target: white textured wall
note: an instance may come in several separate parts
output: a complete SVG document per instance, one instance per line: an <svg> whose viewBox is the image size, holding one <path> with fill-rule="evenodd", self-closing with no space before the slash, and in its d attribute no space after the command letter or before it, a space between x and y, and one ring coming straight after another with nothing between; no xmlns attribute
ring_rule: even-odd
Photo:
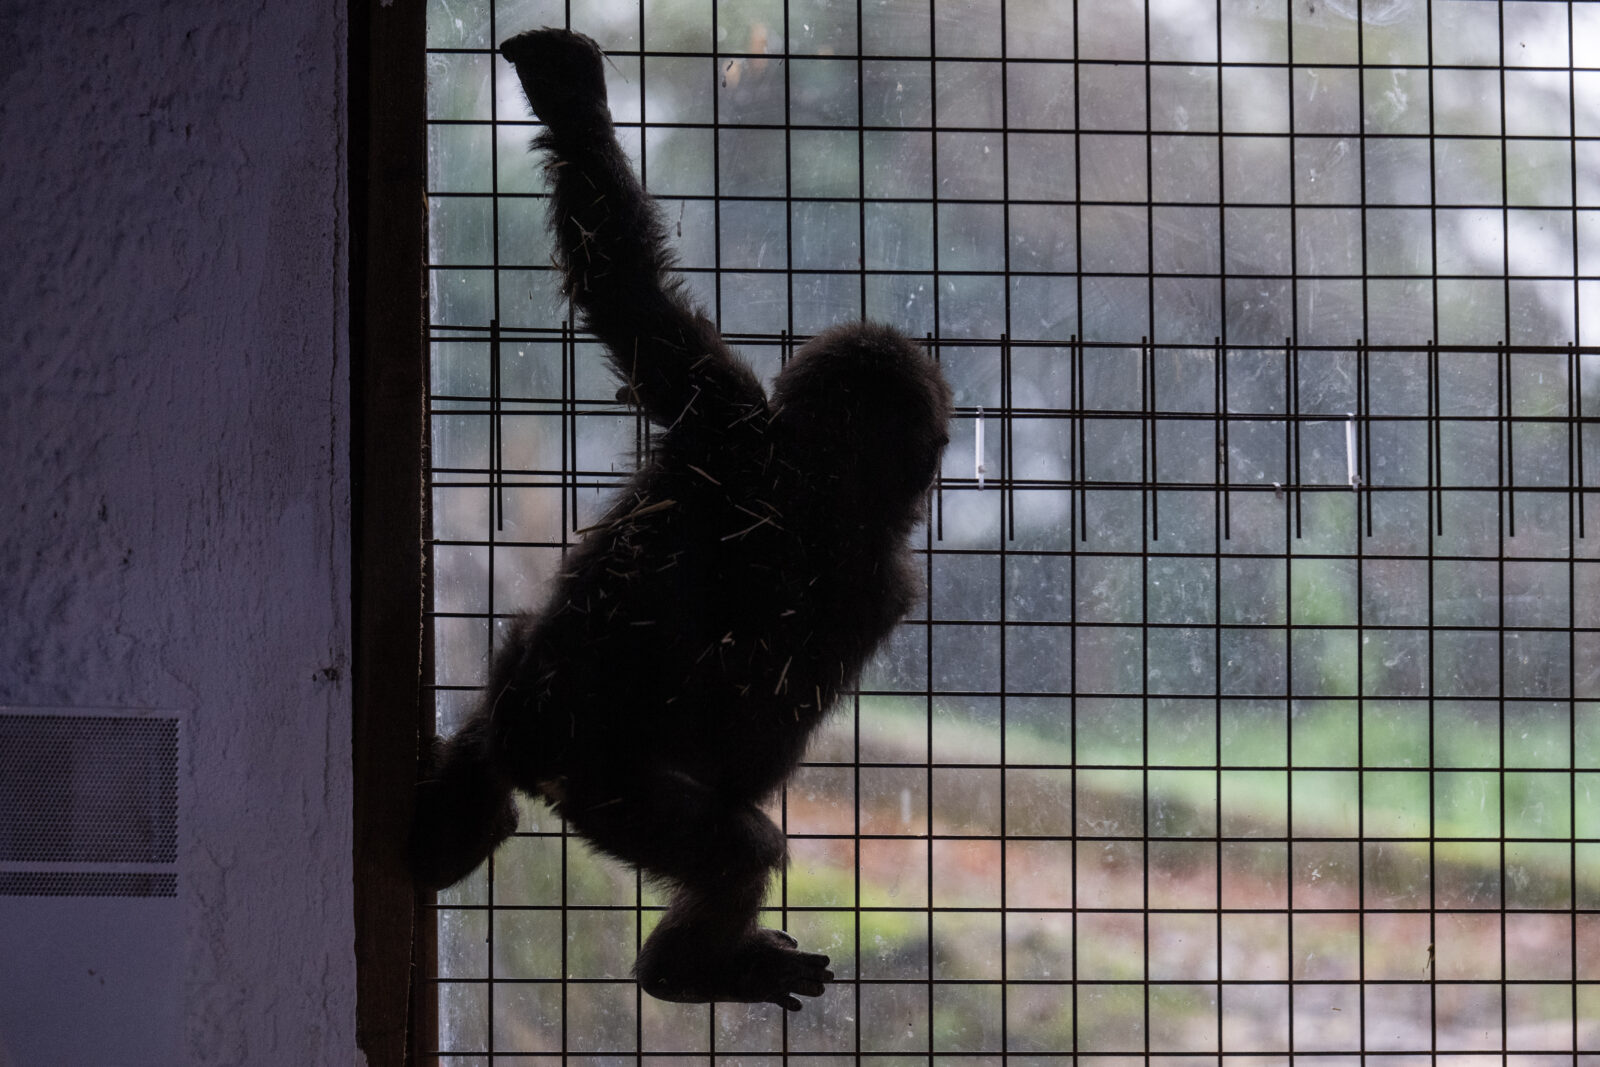
<svg viewBox="0 0 1600 1067"><path fill-rule="evenodd" d="M185 930L184 1051L192 1064L349 1064L355 1059L350 817L348 358L346 338L344 5L311 0L256 5L138 0L82 3L0 3L0 532L0 705L170 708L183 714L188 737L180 881Z"/></svg>

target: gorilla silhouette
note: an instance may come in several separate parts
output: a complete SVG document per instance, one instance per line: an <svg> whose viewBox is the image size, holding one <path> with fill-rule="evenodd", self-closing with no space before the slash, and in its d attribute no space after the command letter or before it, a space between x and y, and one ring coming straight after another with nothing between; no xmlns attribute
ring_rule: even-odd
<svg viewBox="0 0 1600 1067"><path fill-rule="evenodd" d="M595 847L670 887L670 906L639 954L634 973L645 992L667 1000L769 1002L794 1010L832 979L827 956L801 951L792 937L756 921L770 878L786 862L786 837L761 810L800 761L809 736L919 595L907 537L921 515L948 436L951 392L922 348L888 327L860 322L836 326L800 347L776 378L771 397L682 291L659 212L632 172L613 132L600 49L582 34L546 28L514 37L501 46L544 128L532 145L545 153L556 261L585 328L603 342L625 398L655 425L651 452L601 520L567 556L544 606L515 620L493 661L481 704L457 734L436 744L420 785L411 856L418 882L441 888L471 873L517 826L512 790L542 798Z"/></svg>

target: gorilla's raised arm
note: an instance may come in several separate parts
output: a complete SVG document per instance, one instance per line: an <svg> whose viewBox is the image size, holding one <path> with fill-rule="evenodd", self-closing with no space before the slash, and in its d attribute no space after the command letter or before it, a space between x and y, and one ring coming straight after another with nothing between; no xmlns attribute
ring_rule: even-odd
<svg viewBox="0 0 1600 1067"><path fill-rule="evenodd" d="M547 125L533 145L546 153L546 171L552 187L551 224L557 238L555 258L564 275L565 290L581 313L583 326L606 344L629 399L659 425L671 425L689 415L737 419L766 404L762 388L746 366L732 357L711 322L688 300L677 278L659 212L638 181L616 139L606 98L602 52L588 37L565 30L545 29L517 35L504 43L500 51L514 65L534 113Z"/></svg>

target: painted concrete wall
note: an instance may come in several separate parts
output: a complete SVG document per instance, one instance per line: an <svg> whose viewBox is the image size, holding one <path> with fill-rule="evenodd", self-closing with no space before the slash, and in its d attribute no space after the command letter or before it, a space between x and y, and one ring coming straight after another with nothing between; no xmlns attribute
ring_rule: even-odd
<svg viewBox="0 0 1600 1067"><path fill-rule="evenodd" d="M204 0L118 0L88 5L25 1L0 7L0 509L0 705L174 709L186 732L179 874L184 936L181 1049L191 1064L346 1064L355 1062L350 819L350 622L344 6L311 0L245 6ZM70 1017L40 1025L95 1025Z"/></svg>

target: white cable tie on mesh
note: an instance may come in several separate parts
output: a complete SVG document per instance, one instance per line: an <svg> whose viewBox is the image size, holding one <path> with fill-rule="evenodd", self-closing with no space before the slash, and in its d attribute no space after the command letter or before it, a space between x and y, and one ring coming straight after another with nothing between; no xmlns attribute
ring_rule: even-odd
<svg viewBox="0 0 1600 1067"><path fill-rule="evenodd" d="M985 428L983 407L979 406L977 410L977 419L975 429L975 448L974 452L975 466L975 476L979 491L985 489L985 479L987 471L984 460L985 446Z"/></svg>
<svg viewBox="0 0 1600 1067"><path fill-rule="evenodd" d="M1352 489L1358 489L1361 484L1358 469L1356 443L1356 425L1354 413L1347 413L1345 425L1345 436L1348 483Z"/></svg>

